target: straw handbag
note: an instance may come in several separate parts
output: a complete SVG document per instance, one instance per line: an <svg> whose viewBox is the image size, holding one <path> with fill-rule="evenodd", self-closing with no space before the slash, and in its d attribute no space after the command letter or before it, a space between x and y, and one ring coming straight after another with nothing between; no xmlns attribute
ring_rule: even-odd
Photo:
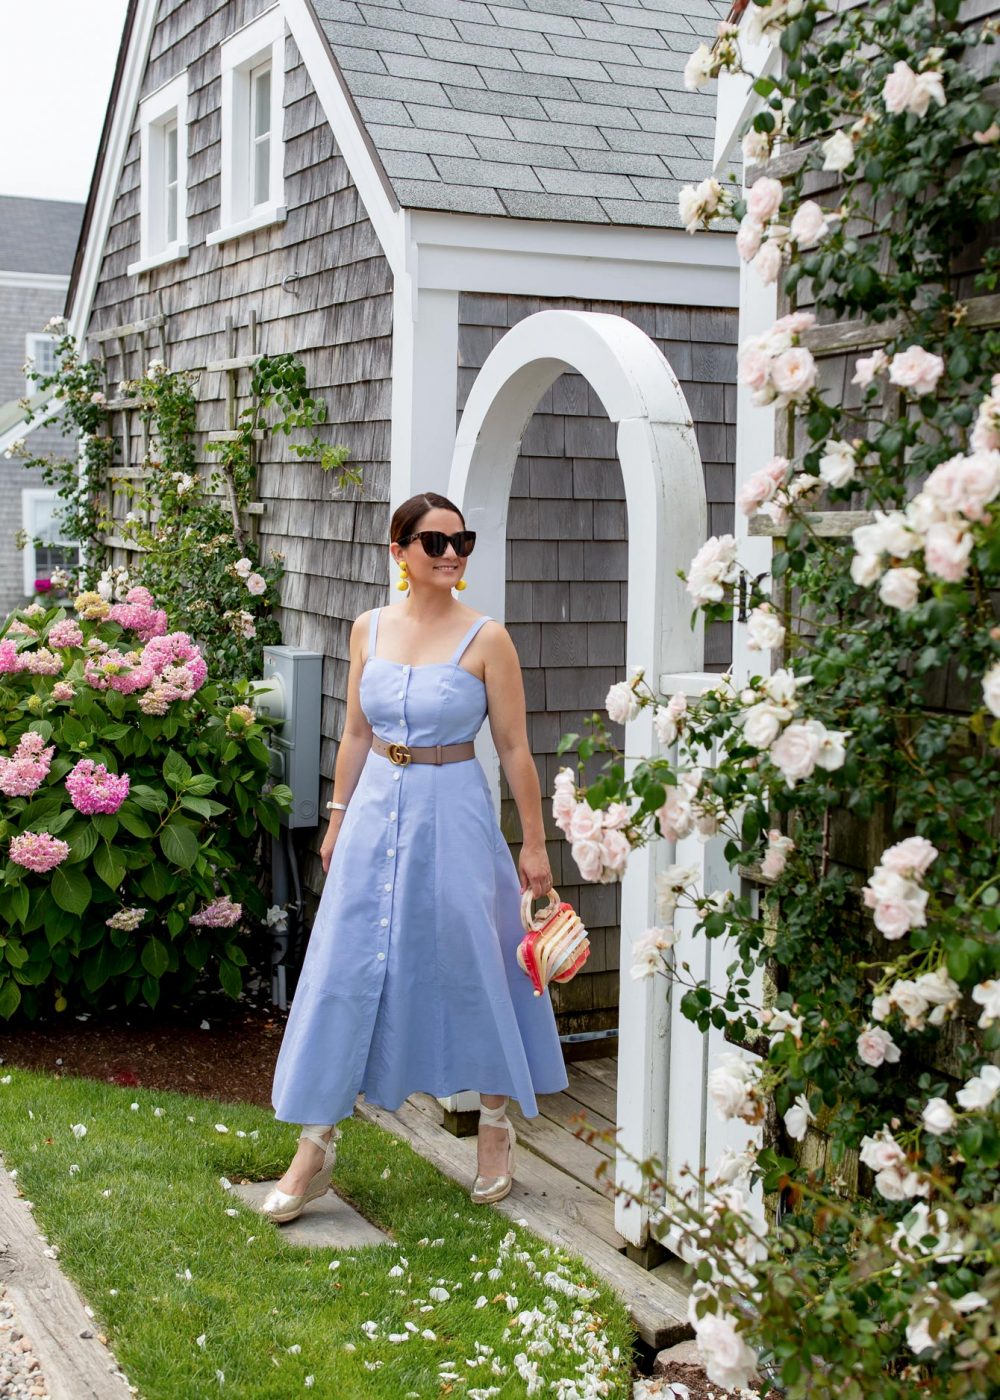
<svg viewBox="0 0 1000 1400"><path fill-rule="evenodd" d="M581 920L570 904L560 901L557 892L551 887L547 894L548 904L536 914L532 915L533 896L530 887L521 894L521 921L527 932L517 949L518 963L531 979L536 997L541 995L550 982L568 982L579 970L590 954L589 938Z"/></svg>

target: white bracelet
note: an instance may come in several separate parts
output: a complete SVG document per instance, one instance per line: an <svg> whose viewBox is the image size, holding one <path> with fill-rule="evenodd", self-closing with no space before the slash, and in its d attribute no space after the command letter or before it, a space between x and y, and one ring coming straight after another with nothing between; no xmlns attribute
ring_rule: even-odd
<svg viewBox="0 0 1000 1400"><path fill-rule="evenodd" d="M348 804L331 801L328 801L326 805L327 810L346 810Z"/></svg>

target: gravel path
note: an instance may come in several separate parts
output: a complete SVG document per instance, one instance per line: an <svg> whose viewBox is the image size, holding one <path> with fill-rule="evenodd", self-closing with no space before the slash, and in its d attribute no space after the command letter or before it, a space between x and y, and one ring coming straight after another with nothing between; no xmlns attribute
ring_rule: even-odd
<svg viewBox="0 0 1000 1400"><path fill-rule="evenodd" d="M21 1332L5 1285L0 1283L0 1400L48 1400L49 1392L30 1341Z"/></svg>

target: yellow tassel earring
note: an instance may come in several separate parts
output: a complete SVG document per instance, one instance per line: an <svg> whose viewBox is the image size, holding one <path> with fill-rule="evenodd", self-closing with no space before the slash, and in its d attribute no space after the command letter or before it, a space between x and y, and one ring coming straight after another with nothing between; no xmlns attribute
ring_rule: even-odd
<svg viewBox="0 0 1000 1400"><path fill-rule="evenodd" d="M461 578L454 586L456 591L460 591L468 587L464 578Z"/></svg>
<svg viewBox="0 0 1000 1400"><path fill-rule="evenodd" d="M397 589L401 591L408 591L409 586L408 581L408 577L407 560L401 559L400 566L401 576L397 584Z"/></svg>

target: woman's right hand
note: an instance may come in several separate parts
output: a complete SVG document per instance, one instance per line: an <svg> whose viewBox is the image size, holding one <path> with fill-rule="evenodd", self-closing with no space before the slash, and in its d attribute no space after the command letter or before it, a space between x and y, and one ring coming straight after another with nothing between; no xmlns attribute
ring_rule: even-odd
<svg viewBox="0 0 1000 1400"><path fill-rule="evenodd" d="M334 849L339 832L341 824L339 820L330 824L320 849L320 855L324 874L328 873Z"/></svg>

